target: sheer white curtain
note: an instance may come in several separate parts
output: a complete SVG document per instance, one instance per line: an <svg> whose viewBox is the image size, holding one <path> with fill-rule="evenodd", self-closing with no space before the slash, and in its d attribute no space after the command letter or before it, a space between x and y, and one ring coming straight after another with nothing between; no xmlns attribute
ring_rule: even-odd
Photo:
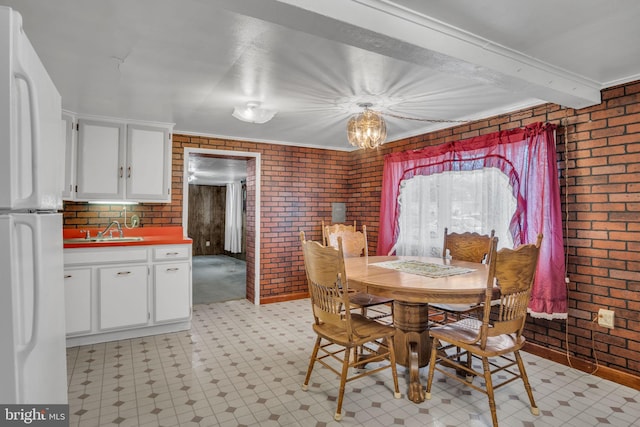
<svg viewBox="0 0 640 427"><path fill-rule="evenodd" d="M402 182L419 175L427 176L452 171L468 171L486 168L497 168L508 177L513 188L512 193L517 200L515 212L509 221L505 220L487 225L485 232L508 222L511 236L515 245L534 243L540 232L544 237L540 250L540 256L529 308L532 317L550 319L567 317L567 289L565 281L566 274L558 168L555 143L555 125L537 122L525 127L481 135L467 140L455 141L408 151L385 154L380 205L380 219L378 232L377 253L386 255L398 240L400 207L399 199ZM450 188L452 198L464 189ZM500 237L503 246L506 237ZM446 225L438 224L439 230Z"/></svg>
<svg viewBox="0 0 640 427"><path fill-rule="evenodd" d="M243 205L242 194L242 182L228 183L226 189L226 203L225 226L225 243L224 250L233 253L242 253L242 209Z"/></svg>
<svg viewBox="0 0 640 427"><path fill-rule="evenodd" d="M441 256L445 226L451 232L475 232L488 235L493 228L498 239L498 247L513 247L513 241L509 227L516 208L516 202L508 177L496 167L468 171L443 172L431 175L418 175L401 183L399 199L399 215L398 219L399 231L395 247L397 255Z"/></svg>

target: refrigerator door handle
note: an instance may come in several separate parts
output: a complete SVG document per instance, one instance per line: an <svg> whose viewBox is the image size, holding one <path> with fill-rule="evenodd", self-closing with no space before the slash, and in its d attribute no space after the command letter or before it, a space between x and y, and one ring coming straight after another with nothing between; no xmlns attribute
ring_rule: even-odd
<svg viewBox="0 0 640 427"><path fill-rule="evenodd" d="M38 176L39 165L37 163L38 142L40 138L38 125L39 121L39 114L37 106L37 100L36 86L32 79L17 60L15 63L16 70L14 70L14 75L16 79L20 79L24 81L27 87L29 103L31 138L31 157L32 191L30 196L24 198L23 201L28 201L31 199L36 200L38 193L38 187L39 183Z"/></svg>
<svg viewBox="0 0 640 427"><path fill-rule="evenodd" d="M39 333L40 309L40 303L41 281L40 273L37 267L40 263L40 256L41 250L40 245L40 241L37 237L36 228L31 222L16 219L15 224L21 224L31 228L31 233L33 254L33 261L32 265L33 269L33 303L31 331L28 340L24 343L20 343L18 349L19 353L23 355L23 360L31 353L37 342Z"/></svg>

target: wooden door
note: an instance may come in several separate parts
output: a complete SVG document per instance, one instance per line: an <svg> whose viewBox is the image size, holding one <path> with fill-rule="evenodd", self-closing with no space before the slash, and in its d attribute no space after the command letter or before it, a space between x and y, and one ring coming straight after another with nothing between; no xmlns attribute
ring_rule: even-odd
<svg viewBox="0 0 640 427"><path fill-rule="evenodd" d="M193 239L193 256L204 255L216 255L224 253L225 215L226 211L226 186L189 185L188 230L188 236Z"/></svg>

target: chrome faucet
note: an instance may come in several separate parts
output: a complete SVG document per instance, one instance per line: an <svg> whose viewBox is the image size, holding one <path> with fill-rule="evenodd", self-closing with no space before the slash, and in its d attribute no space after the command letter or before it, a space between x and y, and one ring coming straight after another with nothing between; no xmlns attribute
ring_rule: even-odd
<svg viewBox="0 0 640 427"><path fill-rule="evenodd" d="M106 233L108 232L111 227L111 226L115 224L117 228L119 233L119 237L122 238L124 237L123 231L119 222L115 220L114 220L102 231L98 233L98 238L104 238Z"/></svg>

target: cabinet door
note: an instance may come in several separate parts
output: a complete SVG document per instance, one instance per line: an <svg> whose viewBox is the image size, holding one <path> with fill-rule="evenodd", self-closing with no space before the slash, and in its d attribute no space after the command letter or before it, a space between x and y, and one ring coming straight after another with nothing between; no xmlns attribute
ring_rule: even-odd
<svg viewBox="0 0 640 427"><path fill-rule="evenodd" d="M74 190L76 170L76 163L75 159L76 155L76 144L74 127L75 125L73 117L67 114L62 114L62 137L65 142L65 154L64 177L64 186L62 194L63 200L74 200Z"/></svg>
<svg viewBox="0 0 640 427"><path fill-rule="evenodd" d="M154 269L155 322L161 322L189 318L191 311L191 271L189 262L181 262L179 263L155 264Z"/></svg>
<svg viewBox="0 0 640 427"><path fill-rule="evenodd" d="M124 131L125 127L123 123L107 122L80 119L79 124L77 151L77 185L76 200L120 200L124 198Z"/></svg>
<svg viewBox="0 0 640 427"><path fill-rule="evenodd" d="M70 335L89 332L91 331L91 269L87 268L85 269L69 270L65 270L64 275L65 297L66 333Z"/></svg>
<svg viewBox="0 0 640 427"><path fill-rule="evenodd" d="M98 269L99 287L100 329L124 328L148 324L148 273L147 266L141 266L130 266L104 267Z"/></svg>
<svg viewBox="0 0 640 427"><path fill-rule="evenodd" d="M170 202L170 148L169 131L165 128L129 124L127 128L126 198L130 200L141 201Z"/></svg>

